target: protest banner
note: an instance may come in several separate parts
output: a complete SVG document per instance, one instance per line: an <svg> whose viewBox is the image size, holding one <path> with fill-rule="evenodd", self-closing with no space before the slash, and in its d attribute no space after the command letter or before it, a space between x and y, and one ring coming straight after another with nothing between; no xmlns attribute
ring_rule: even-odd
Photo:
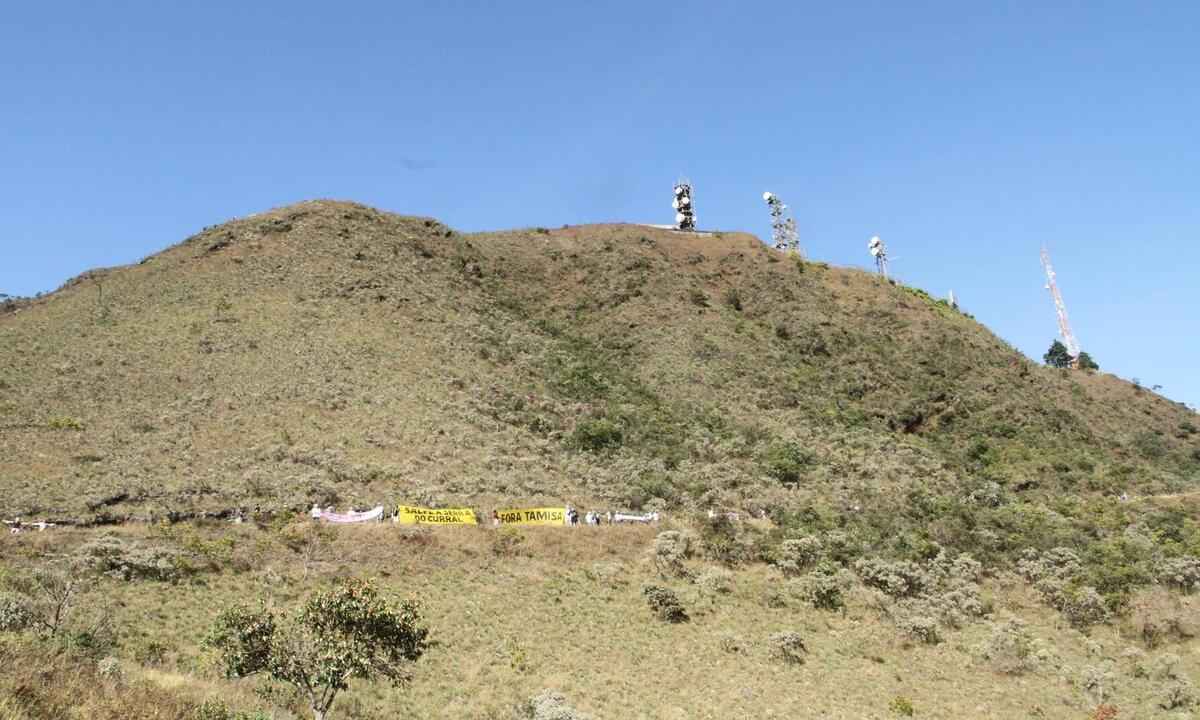
<svg viewBox="0 0 1200 720"><path fill-rule="evenodd" d="M566 507L557 507L555 508L542 508L498 510L497 515L501 525L564 525L568 524Z"/></svg>
<svg viewBox="0 0 1200 720"><path fill-rule="evenodd" d="M435 509L402 505L398 505L396 518L398 523L411 525L416 524L451 525L464 524L477 524L476 516L473 510L469 508L439 508Z"/></svg>

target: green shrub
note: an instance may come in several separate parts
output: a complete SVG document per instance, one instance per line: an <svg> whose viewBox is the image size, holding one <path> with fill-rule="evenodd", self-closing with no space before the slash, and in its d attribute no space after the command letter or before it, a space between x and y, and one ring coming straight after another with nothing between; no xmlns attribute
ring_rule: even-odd
<svg viewBox="0 0 1200 720"><path fill-rule="evenodd" d="M978 648L978 654L983 660L987 661L995 672L1011 675L1020 675L1033 669L1036 665L1034 640L1023 621L1017 618L1010 618L1004 621L993 624L991 633L983 645Z"/></svg>
<svg viewBox="0 0 1200 720"><path fill-rule="evenodd" d="M1186 594L1190 594L1200 587L1200 558L1189 556L1166 559L1160 562L1157 569L1157 578L1159 582L1174 588Z"/></svg>
<svg viewBox="0 0 1200 720"><path fill-rule="evenodd" d="M165 581L177 581L193 569L178 550L159 545L148 547L111 535L103 535L90 540L78 549L77 556L84 564L101 573L127 581L141 579Z"/></svg>
<svg viewBox="0 0 1200 720"><path fill-rule="evenodd" d="M895 696L889 704L889 709L898 715L906 717L911 717L915 715L915 710L911 701L907 698L903 696Z"/></svg>
<svg viewBox="0 0 1200 720"><path fill-rule="evenodd" d="M848 588L851 582L850 576L844 569L828 563L824 563L815 570L794 581L795 593L805 602L817 609L833 611L845 608L844 590Z"/></svg>
<svg viewBox="0 0 1200 720"><path fill-rule="evenodd" d="M219 665L228 678L240 678L262 673L293 686L308 702L316 718L324 718L340 693L348 689L351 679L383 679L399 687L408 681L407 665L419 659L429 647L428 634L418 606L409 600L394 605L380 595L374 583L344 578L329 589L313 593L297 611L280 618L264 607L254 610L239 606L228 607L220 613L204 642L217 652Z"/></svg>
<svg viewBox="0 0 1200 720"><path fill-rule="evenodd" d="M1111 615L1103 597L1096 589L1089 586L1071 588L1057 598L1057 606L1072 626L1082 629L1106 621Z"/></svg>
<svg viewBox="0 0 1200 720"><path fill-rule="evenodd" d="M796 442L776 442L769 447L764 456L762 462L763 470L768 476L785 485L796 485L805 477L815 462L815 457Z"/></svg>
<svg viewBox="0 0 1200 720"><path fill-rule="evenodd" d="M47 423L48 428L54 430L81 431L85 429L84 424L79 420L73 417L65 416L57 416L49 419Z"/></svg>
<svg viewBox="0 0 1200 720"><path fill-rule="evenodd" d="M705 558L730 566L734 566L744 561L749 553L749 547L743 541L741 525L724 514L717 514L713 517L706 517L699 523L700 546Z"/></svg>
<svg viewBox="0 0 1200 720"><path fill-rule="evenodd" d="M30 598L14 593L0 593L0 632L19 632L30 628L34 623L34 610Z"/></svg>
<svg viewBox="0 0 1200 720"><path fill-rule="evenodd" d="M922 593L929 584L925 573L919 565L910 561L898 561L892 562L877 558L864 558L854 562L854 569L865 585L876 588L893 597L913 597Z"/></svg>
<svg viewBox="0 0 1200 720"><path fill-rule="evenodd" d="M660 575L667 577L683 577L689 575L685 562L691 555L691 540L689 536L679 531L662 531L655 537L653 547L653 556L655 565Z"/></svg>
<svg viewBox="0 0 1200 720"><path fill-rule="evenodd" d="M624 432L620 425L606 418L594 418L581 421L576 425L569 438L568 444L575 449L583 451L596 453L620 447L624 441Z"/></svg>
<svg viewBox="0 0 1200 720"><path fill-rule="evenodd" d="M925 644L933 645L939 643L941 639L938 620L930 615L913 612L903 612L894 617L896 625L905 636Z"/></svg>
<svg viewBox="0 0 1200 720"><path fill-rule="evenodd" d="M1179 598L1163 588L1153 588L1135 595L1130 603L1127 624L1149 650L1169 642L1183 642L1195 637L1197 630L1197 623L1190 608L1184 605Z"/></svg>
<svg viewBox="0 0 1200 720"><path fill-rule="evenodd" d="M514 557L523 553L526 538L523 532L517 527L508 526L495 529L491 537L491 549L494 555L501 557Z"/></svg>
<svg viewBox="0 0 1200 720"><path fill-rule="evenodd" d="M643 586L642 594L650 608L659 619L671 623L679 623L688 621L689 617L675 593L668 588L654 585Z"/></svg>
<svg viewBox="0 0 1200 720"><path fill-rule="evenodd" d="M695 577L695 583L705 594L712 596L729 594L733 587L733 573L724 568L714 567L705 569Z"/></svg>
<svg viewBox="0 0 1200 720"><path fill-rule="evenodd" d="M775 660L788 664L803 664L808 651L805 642L799 633L792 631L784 631L772 634L768 639L768 646L770 657Z"/></svg>
<svg viewBox="0 0 1200 720"><path fill-rule="evenodd" d="M808 536L800 538L783 540L775 550L773 563L785 576L792 577L796 576L815 565L823 555L823 547L819 538L812 536Z"/></svg>

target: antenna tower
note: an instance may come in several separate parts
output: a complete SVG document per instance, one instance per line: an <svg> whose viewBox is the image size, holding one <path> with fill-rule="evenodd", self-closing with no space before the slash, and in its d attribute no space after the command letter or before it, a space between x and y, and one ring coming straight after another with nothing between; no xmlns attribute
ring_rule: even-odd
<svg viewBox="0 0 1200 720"><path fill-rule="evenodd" d="M869 253L875 258L877 270L886 280L888 276L888 261L885 247L881 239L877 236L873 236L870 240L868 244Z"/></svg>
<svg viewBox="0 0 1200 720"><path fill-rule="evenodd" d="M1060 333L1073 363L1078 359L1081 351L1070 325L1066 307L1056 282L1056 274L1052 267L1047 247L1043 245L1041 251L1041 261L1047 277L1047 283L1045 287L1050 292L1055 306Z"/></svg>
<svg viewBox="0 0 1200 720"><path fill-rule="evenodd" d="M684 231L695 231L696 221L692 197L692 185L685 179L676 183L674 189L674 199L671 205L676 212L675 219L675 228Z"/></svg>
<svg viewBox="0 0 1200 720"><path fill-rule="evenodd" d="M799 244L795 221L791 216L787 206L777 196L770 192L763 192L763 199L768 204L772 220L773 240L775 249L783 250L795 255L802 256Z"/></svg>

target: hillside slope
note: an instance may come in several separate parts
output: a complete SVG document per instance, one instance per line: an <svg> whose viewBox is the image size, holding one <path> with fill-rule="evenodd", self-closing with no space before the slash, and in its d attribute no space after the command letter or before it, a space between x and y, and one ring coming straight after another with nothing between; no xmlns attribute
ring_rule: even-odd
<svg viewBox="0 0 1200 720"><path fill-rule="evenodd" d="M92 272L0 319L0 476L11 514L83 517L243 507L300 508L311 502L366 505L384 501L473 504L570 501L589 507L737 508L836 526L850 513L879 537L979 545L977 521L949 528L947 502L1000 510L1017 504L1051 508L1064 526L1077 524L1062 498L1187 493L1200 484L1200 422L1183 407L1110 376L1051 370L1031 362L970 318L914 289L892 285L864 272L795 261L741 232L699 237L627 224L463 235L429 219L391 215L349 202L305 202L212 227L134 266Z"/></svg>

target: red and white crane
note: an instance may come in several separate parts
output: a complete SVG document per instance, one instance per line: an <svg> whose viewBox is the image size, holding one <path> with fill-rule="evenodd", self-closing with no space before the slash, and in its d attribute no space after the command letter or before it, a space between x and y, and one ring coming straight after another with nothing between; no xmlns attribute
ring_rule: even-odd
<svg viewBox="0 0 1200 720"><path fill-rule="evenodd" d="M1041 251L1041 261L1047 277L1046 289L1050 292L1055 306L1060 333L1069 354L1072 359L1072 364L1077 361L1081 351L1070 325L1067 310L1060 291L1056 282L1056 275L1051 263L1047 248L1043 245Z"/></svg>

